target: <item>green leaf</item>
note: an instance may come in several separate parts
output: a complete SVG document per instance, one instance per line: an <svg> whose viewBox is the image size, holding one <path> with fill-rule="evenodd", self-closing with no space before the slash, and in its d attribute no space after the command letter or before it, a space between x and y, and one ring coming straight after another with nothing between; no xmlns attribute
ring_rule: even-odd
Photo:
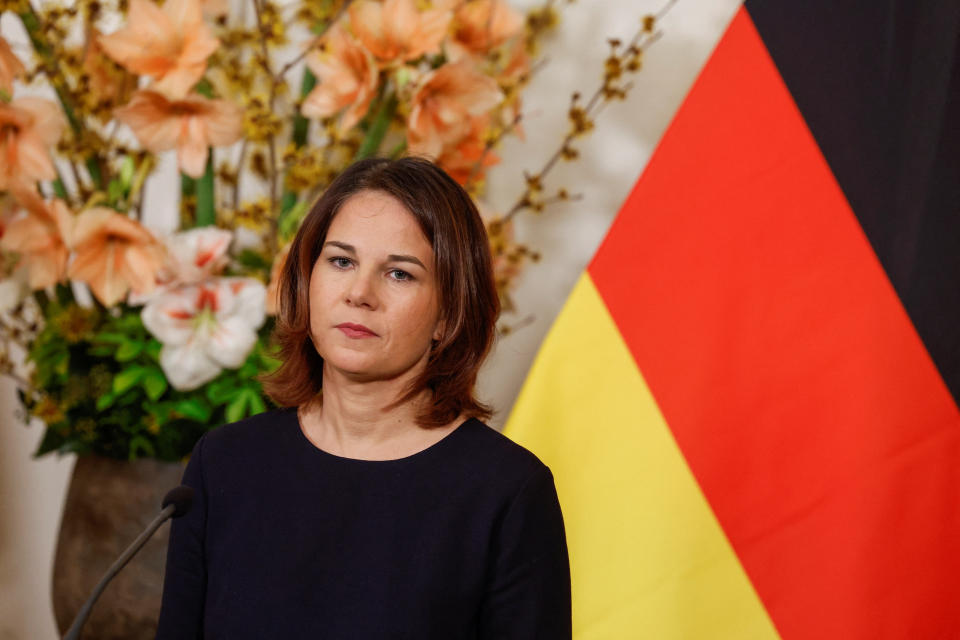
<svg viewBox="0 0 960 640"><path fill-rule="evenodd" d="M296 202L289 210L282 214L278 223L278 230L280 235L283 240L287 240L295 234L307 212L307 202Z"/></svg>
<svg viewBox="0 0 960 640"><path fill-rule="evenodd" d="M85 162L90 177L96 188L102 188L103 182L103 178L99 162L97 160L96 156L88 157Z"/></svg>
<svg viewBox="0 0 960 640"><path fill-rule="evenodd" d="M156 402L144 401L141 405L143 409L157 424L162 425L170 420L170 416L174 403L167 401Z"/></svg>
<svg viewBox="0 0 960 640"><path fill-rule="evenodd" d="M150 357L153 361L159 361L161 351L163 345L158 340L154 339L150 339L147 343L145 349L146 355Z"/></svg>
<svg viewBox="0 0 960 640"><path fill-rule="evenodd" d="M213 87L209 80L205 78L201 78L194 87L194 91L208 98L214 98Z"/></svg>
<svg viewBox="0 0 960 640"><path fill-rule="evenodd" d="M262 370L267 372L271 372L277 369L282 364L281 360L272 356L266 352L262 352L260 355Z"/></svg>
<svg viewBox="0 0 960 640"><path fill-rule="evenodd" d="M124 157L122 162L119 177L120 181L125 191L130 187L135 171L135 164L132 156L128 155Z"/></svg>
<svg viewBox="0 0 960 640"><path fill-rule="evenodd" d="M168 382L165 376L161 370L154 367L152 367L147 370L142 379L141 383L147 395L150 399L155 401L161 397L168 387Z"/></svg>
<svg viewBox="0 0 960 640"><path fill-rule="evenodd" d="M236 396L226 408L225 413L225 417L230 423L241 419L247 416L256 414L265 411L266 407L259 391L251 387L243 387Z"/></svg>
<svg viewBox="0 0 960 640"><path fill-rule="evenodd" d="M131 461L143 457L155 457L155 449L151 442L142 435L138 435L131 438L129 446L129 458Z"/></svg>
<svg viewBox="0 0 960 640"><path fill-rule="evenodd" d="M247 405L249 404L250 398L246 393L242 392L237 394L237 397L230 401L227 407L225 414L228 422L235 422L241 419L247 415Z"/></svg>
<svg viewBox="0 0 960 640"><path fill-rule="evenodd" d="M57 197L67 201L69 201L69 197L63 184L62 180L58 177L53 183L54 192Z"/></svg>
<svg viewBox="0 0 960 640"><path fill-rule="evenodd" d="M121 182L117 178L110 181L107 189L109 201L112 203L116 203L121 199L124 194L124 188Z"/></svg>
<svg viewBox="0 0 960 640"><path fill-rule="evenodd" d="M141 318L139 313L130 313L119 316L113 320L113 324L129 339L129 332L140 332L144 329Z"/></svg>
<svg viewBox="0 0 960 640"><path fill-rule="evenodd" d="M223 405L231 401L240 391L236 384L236 380L231 377L221 377L208 385L205 391L207 399L215 406Z"/></svg>
<svg viewBox="0 0 960 640"><path fill-rule="evenodd" d="M129 341L129 337L122 333L106 331L96 333L93 338L94 342L113 344L122 344Z"/></svg>
<svg viewBox="0 0 960 640"><path fill-rule="evenodd" d="M97 411L103 411L113 405L116 399L116 394L112 392L109 392L102 395L97 399L96 403L96 407Z"/></svg>
<svg viewBox="0 0 960 640"><path fill-rule="evenodd" d="M63 444L64 440L63 436L54 429L47 427L43 438L33 456L38 457L55 450L58 450Z"/></svg>
<svg viewBox="0 0 960 640"><path fill-rule="evenodd" d="M248 269L266 271L270 269L271 264L262 253L251 249L245 249L236 256L237 263Z"/></svg>
<svg viewBox="0 0 960 640"><path fill-rule="evenodd" d="M263 412L267 409L261 395L255 392L251 392L250 399L249 415L255 415Z"/></svg>
<svg viewBox="0 0 960 640"><path fill-rule="evenodd" d="M54 371L61 376L66 376L69 369L69 352L64 352L57 355L54 364Z"/></svg>
<svg viewBox="0 0 960 640"><path fill-rule="evenodd" d="M203 423L209 420L212 414L211 408L199 397L193 397L178 402L173 406L173 411L187 418Z"/></svg>
<svg viewBox="0 0 960 640"><path fill-rule="evenodd" d="M145 346L143 342L128 341L121 344L115 355L115 359L120 362L127 362L137 357L141 352Z"/></svg>
<svg viewBox="0 0 960 640"><path fill-rule="evenodd" d="M135 386L139 383L146 371L145 367L139 366L135 366L126 369L117 374L113 380L113 392L117 394L122 394Z"/></svg>
<svg viewBox="0 0 960 640"><path fill-rule="evenodd" d="M256 358L250 356L245 363L238 369L237 374L240 379L245 381L253 379L259 372Z"/></svg>

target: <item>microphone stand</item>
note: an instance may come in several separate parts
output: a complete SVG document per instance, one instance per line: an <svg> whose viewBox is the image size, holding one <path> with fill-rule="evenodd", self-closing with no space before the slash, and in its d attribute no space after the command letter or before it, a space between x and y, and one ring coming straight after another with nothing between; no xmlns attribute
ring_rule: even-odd
<svg viewBox="0 0 960 640"><path fill-rule="evenodd" d="M141 548L164 522L175 515L179 505L171 503L165 506L160 513L137 538L110 567L98 583L90 596L78 613L63 640L79 640L83 626L90 614L95 603L108 584Z"/></svg>

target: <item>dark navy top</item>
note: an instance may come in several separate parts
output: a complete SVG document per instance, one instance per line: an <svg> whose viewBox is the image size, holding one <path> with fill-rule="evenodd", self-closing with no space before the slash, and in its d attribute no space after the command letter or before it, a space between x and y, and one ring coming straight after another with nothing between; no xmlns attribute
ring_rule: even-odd
<svg viewBox="0 0 960 640"><path fill-rule="evenodd" d="M468 419L438 442L406 458L378 461L344 458L318 449L302 433L295 408L271 411L209 432L195 446L182 481L196 490L192 510L172 523L157 638L376 640L570 639L571 635L570 573L562 516L551 471L532 453L476 419Z"/></svg>

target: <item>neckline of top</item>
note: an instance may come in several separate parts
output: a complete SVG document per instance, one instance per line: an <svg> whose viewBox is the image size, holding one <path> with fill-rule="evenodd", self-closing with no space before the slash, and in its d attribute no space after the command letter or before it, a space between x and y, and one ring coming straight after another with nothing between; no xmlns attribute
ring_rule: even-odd
<svg viewBox="0 0 960 640"><path fill-rule="evenodd" d="M451 442L456 434L466 430L465 426L476 418L467 418L439 440L423 449L406 456L397 458L378 460L355 458L337 455L318 447L305 433L296 407L291 407L290 411L294 424L296 434L300 441L321 456L349 464L386 465L393 463L403 463L424 457L437 451Z"/></svg>

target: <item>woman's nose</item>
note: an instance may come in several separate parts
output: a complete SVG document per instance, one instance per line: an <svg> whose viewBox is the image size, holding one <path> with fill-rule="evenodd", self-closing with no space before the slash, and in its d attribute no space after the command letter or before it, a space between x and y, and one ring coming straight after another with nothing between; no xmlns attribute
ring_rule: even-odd
<svg viewBox="0 0 960 640"><path fill-rule="evenodd" d="M371 308L375 308L377 304L376 287L374 280L376 274L367 274L357 271L355 276L350 282L346 292L346 302L355 306L365 306Z"/></svg>

